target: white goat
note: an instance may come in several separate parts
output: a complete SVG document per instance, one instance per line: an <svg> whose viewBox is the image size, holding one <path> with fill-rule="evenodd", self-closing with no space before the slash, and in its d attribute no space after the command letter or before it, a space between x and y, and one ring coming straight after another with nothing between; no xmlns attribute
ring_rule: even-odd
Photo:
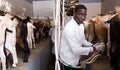
<svg viewBox="0 0 120 70"><path fill-rule="evenodd" d="M34 31L35 27L32 23L28 22L27 24L28 32L27 39L29 48L36 48L35 45L35 44Z"/></svg>
<svg viewBox="0 0 120 70"><path fill-rule="evenodd" d="M5 45L5 49L6 47L11 53L13 57L13 62L12 66L15 67L16 67L16 65L18 62L18 58L17 57L15 45L16 43L16 24L12 23L14 22L10 20L10 19L3 16L0 16L0 38L1 36L0 41L0 56L2 64L2 69L5 70L6 70L6 58L4 53L4 49L3 51ZM5 44L4 46L5 37L5 31L7 27L8 29L12 30L12 33L8 33L8 31L6 35L6 40Z"/></svg>

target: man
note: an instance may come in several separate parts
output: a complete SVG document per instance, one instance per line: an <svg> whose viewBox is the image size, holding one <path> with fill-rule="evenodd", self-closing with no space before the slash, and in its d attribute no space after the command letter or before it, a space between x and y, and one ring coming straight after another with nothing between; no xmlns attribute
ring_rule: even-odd
<svg viewBox="0 0 120 70"><path fill-rule="evenodd" d="M83 22L86 18L87 12L87 8L83 5L77 5L75 9L75 13L73 17L71 19L65 26L63 30L61 39L60 52L60 57L63 61L71 66L76 65L74 66L78 65L79 60L83 57L80 56L84 55L88 55L91 51L92 53L96 48L96 50L100 50L98 48L94 47L92 47L92 43L88 42L85 38L84 31L84 27ZM64 70L80 70L76 68L74 68L67 66L64 65ZM99 48L101 48L100 46Z"/></svg>

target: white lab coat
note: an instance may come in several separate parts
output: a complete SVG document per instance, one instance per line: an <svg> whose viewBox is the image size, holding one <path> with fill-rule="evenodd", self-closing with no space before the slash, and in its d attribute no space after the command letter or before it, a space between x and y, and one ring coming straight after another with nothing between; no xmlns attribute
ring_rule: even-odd
<svg viewBox="0 0 120 70"><path fill-rule="evenodd" d="M77 65L79 61L80 57L80 55L87 55L91 52L93 52L93 50L92 43L88 42L85 38L84 31L84 25L82 24L78 25L74 19L73 20L73 16L72 18L66 25L63 30L61 39L60 52L60 58L65 62L72 65Z"/></svg>

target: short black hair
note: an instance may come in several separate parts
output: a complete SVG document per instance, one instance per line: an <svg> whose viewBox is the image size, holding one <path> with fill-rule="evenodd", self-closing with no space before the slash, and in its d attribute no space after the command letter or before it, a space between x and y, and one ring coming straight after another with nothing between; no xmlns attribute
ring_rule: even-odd
<svg viewBox="0 0 120 70"><path fill-rule="evenodd" d="M87 9L84 5L80 4L82 5L77 5L75 8L75 12L78 12L79 9L83 9L87 10Z"/></svg>

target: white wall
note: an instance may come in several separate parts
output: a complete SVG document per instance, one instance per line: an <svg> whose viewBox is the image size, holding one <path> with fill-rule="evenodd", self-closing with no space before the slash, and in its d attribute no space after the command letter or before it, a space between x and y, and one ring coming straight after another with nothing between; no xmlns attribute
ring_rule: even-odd
<svg viewBox="0 0 120 70"><path fill-rule="evenodd" d="M0 9L1 9L8 12L12 12L14 14L24 15L28 15L32 17L37 17L37 16L39 12L39 17L43 17L42 18L45 16L52 16L53 14L52 9L53 9L52 5L53 3L51 2L55 0L49 0L39 1L41 2L38 6L28 2L25 0L0 0ZM95 16L96 14L100 14L101 12L101 2L93 2L89 3L85 2L86 3L80 3L83 4L88 8L87 17L87 18ZM106 0L108 1L110 0Z"/></svg>
<svg viewBox="0 0 120 70"><path fill-rule="evenodd" d="M101 6L102 10L101 8L103 14L104 13L111 11L114 11L114 7L116 6L120 6L120 0L103 0L102 3L102 8Z"/></svg>
<svg viewBox="0 0 120 70"><path fill-rule="evenodd" d="M34 12L33 17L37 19L37 18L42 19L46 18L45 19L47 18L45 17L52 17L53 19L53 12L54 8L53 10L54 3L53 0L51 1L33 1L33 14Z"/></svg>
<svg viewBox="0 0 120 70"><path fill-rule="evenodd" d="M4 11L11 12L17 14L24 15L28 15L32 17L33 17L35 13L33 11L33 4L28 2L25 0L0 0L0 9L2 9ZM88 9L88 13L87 18L94 16L97 14L100 14L102 10L102 13L105 13L109 11L114 11L114 7L116 6L120 6L120 0L113 0L115 1L111 0L102 0L102 4L101 2L87 3L80 3L86 5ZM49 12L50 14L49 10L47 14L50 15ZM40 12L39 10L39 13L43 13L45 12ZM50 11L52 8L51 6ZM46 4L49 5L49 4L50 3Z"/></svg>
<svg viewBox="0 0 120 70"><path fill-rule="evenodd" d="M87 12L87 18L85 19L87 19L101 13L101 3L99 2L95 3L81 3L79 4L84 4L87 8L88 9Z"/></svg>
<svg viewBox="0 0 120 70"><path fill-rule="evenodd" d="M24 0L0 0L0 10L2 10L6 12L12 12L14 14L24 15L34 17L36 18L38 15L39 14L40 19L42 16L42 18L46 16L51 16L49 17L53 16L53 10L52 12L53 8L53 0L46 0L36 1L36 2L33 0L31 0L31 2L34 1L33 3L29 3L28 1Z"/></svg>

